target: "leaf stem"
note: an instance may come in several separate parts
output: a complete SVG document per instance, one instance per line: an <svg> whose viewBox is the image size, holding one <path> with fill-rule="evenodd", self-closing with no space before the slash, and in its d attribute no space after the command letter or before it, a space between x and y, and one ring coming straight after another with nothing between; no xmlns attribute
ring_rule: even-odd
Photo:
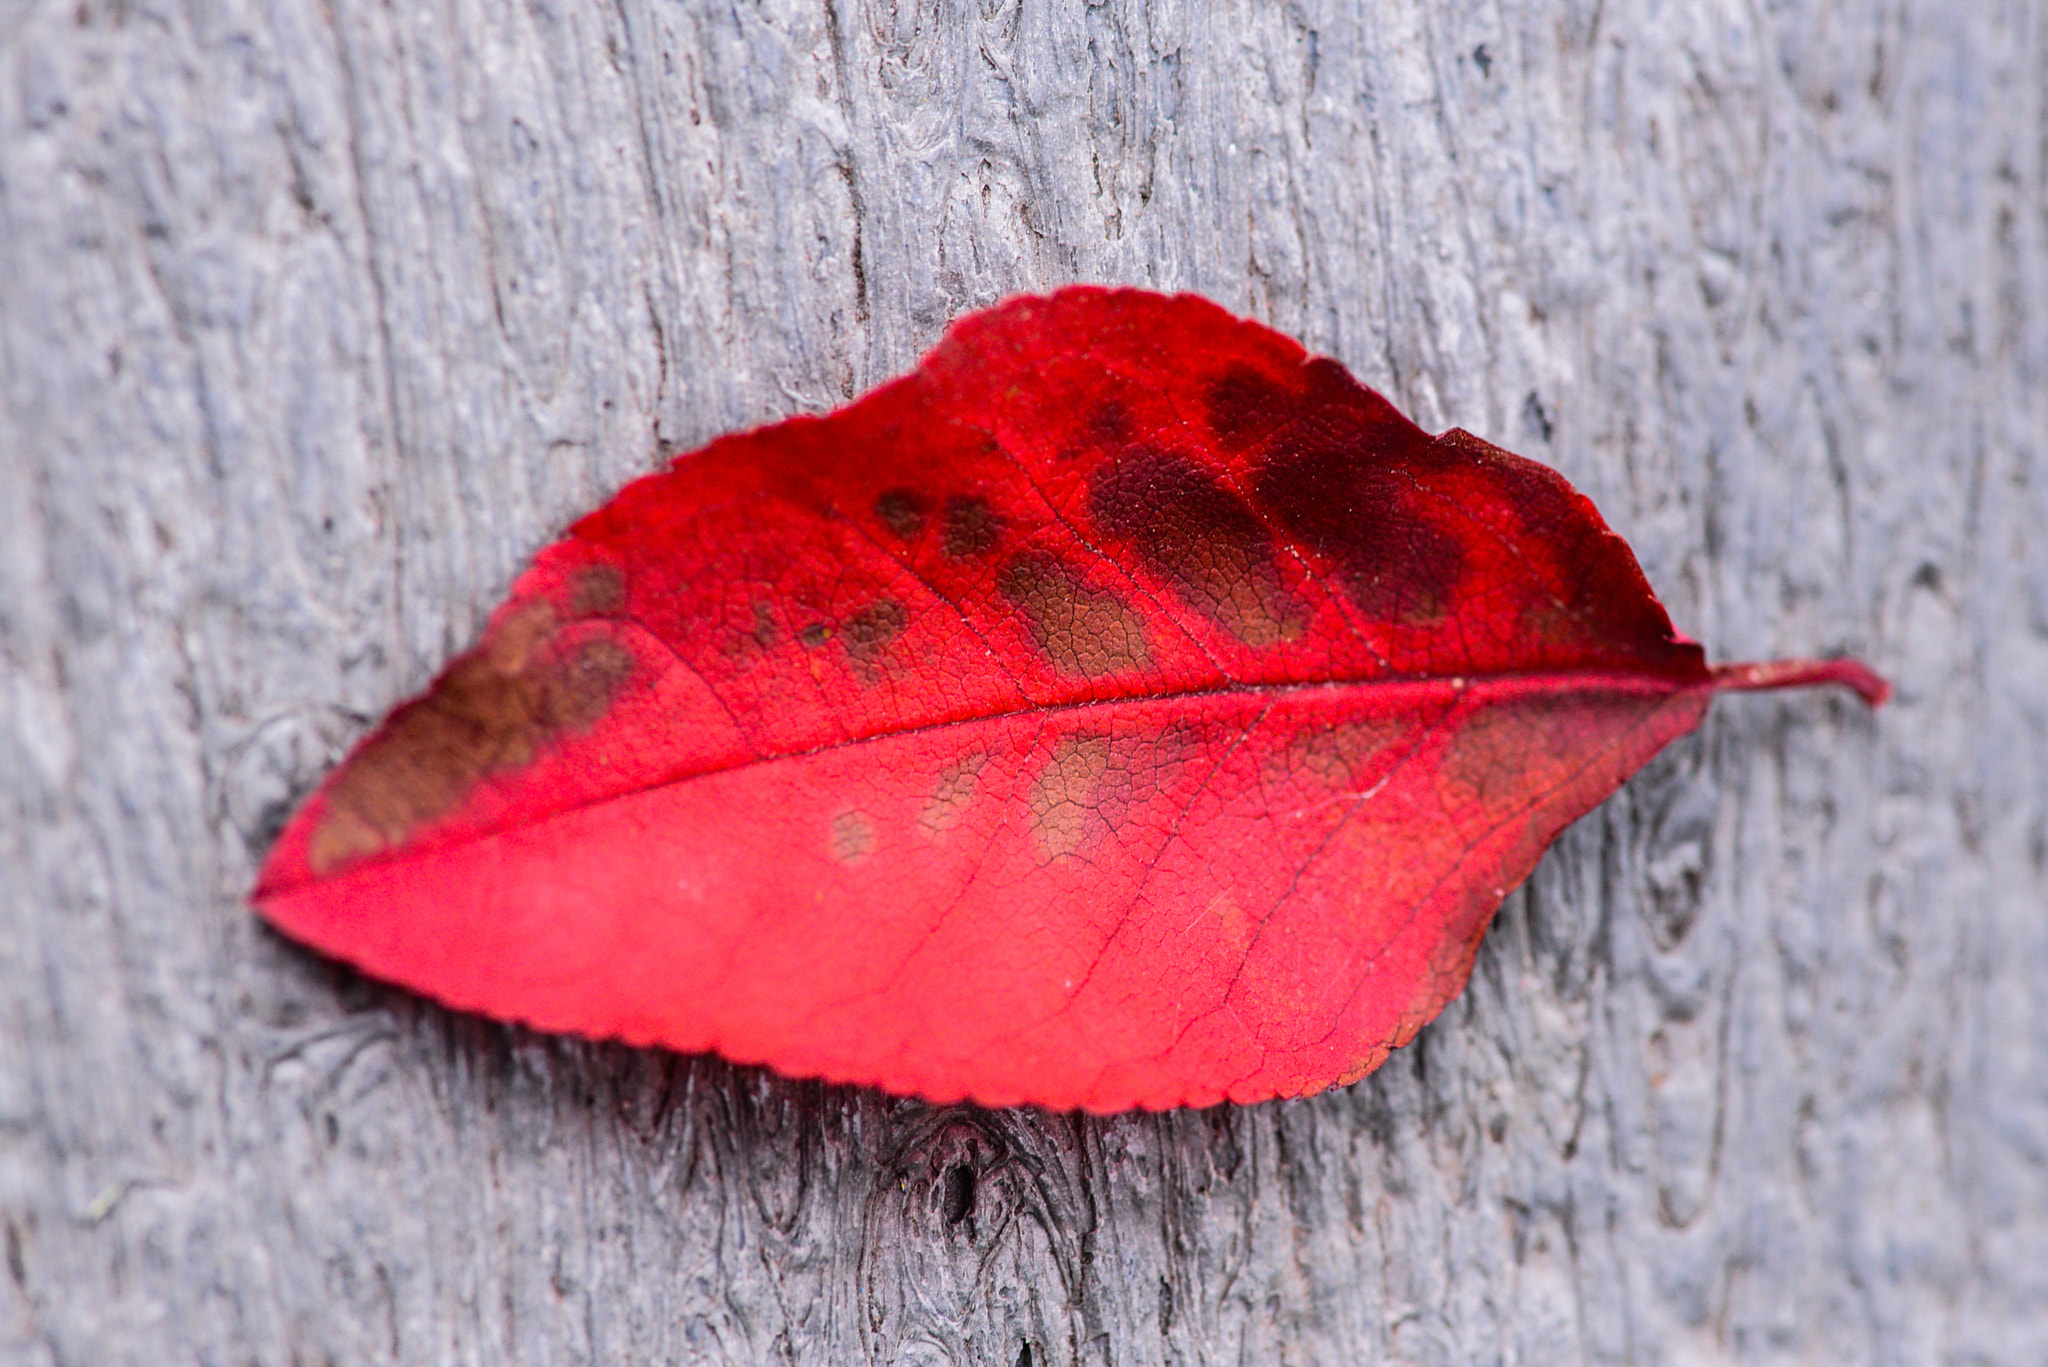
<svg viewBox="0 0 2048 1367"><path fill-rule="evenodd" d="M1784 660L1756 663L1733 663L1713 667L1712 674L1714 687L1724 690L1764 690L1832 684L1838 684L1854 690L1871 708L1880 707L1892 694L1887 681L1859 661L1847 658L1826 660Z"/></svg>

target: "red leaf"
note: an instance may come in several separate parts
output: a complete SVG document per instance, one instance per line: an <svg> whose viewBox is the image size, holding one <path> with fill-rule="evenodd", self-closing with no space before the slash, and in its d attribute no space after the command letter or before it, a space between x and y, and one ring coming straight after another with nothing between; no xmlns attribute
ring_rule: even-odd
<svg viewBox="0 0 2048 1367"><path fill-rule="evenodd" d="M475 647L364 741L295 817L269 857L254 899L287 934L452 1005L557 1030L693 1050L935 1098L1112 1110L1306 1094L1367 1074L1460 991L1487 920L1559 831L1700 718L1715 690L1839 681L1880 703L1885 684L1853 661L1707 668L1699 647L1677 636L1626 546L1558 474L1455 430L1433 439L1330 361L1195 298L1083 288L1013 302L959 322L917 371L836 412L723 439L632 485L539 555Z"/></svg>

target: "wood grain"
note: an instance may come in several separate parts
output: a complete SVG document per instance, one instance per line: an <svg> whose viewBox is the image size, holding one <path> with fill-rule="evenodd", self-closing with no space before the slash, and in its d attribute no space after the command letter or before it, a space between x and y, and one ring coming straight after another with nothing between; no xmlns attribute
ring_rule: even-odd
<svg viewBox="0 0 2048 1367"><path fill-rule="evenodd" d="M2048 115L2048 5L1924 0L1138 5L614 4L23 3L0 12L0 1361L58 1363L2036 1363L2048 1314ZM1308 1102L1105 1120L924 1106L673 1056L543 1038L446 1013L322 963L261 932L241 899L280 816L364 726L466 644L527 554L619 483L721 431L827 407L908 365L959 312L1075 279L1197 290L1337 356L1433 430L1456 424L1561 468L1631 540L1675 618L1721 658L1856 652L1891 674L1899 700L1873 720L1848 697L1735 698L1565 840L1500 916L1464 998L1367 1083Z"/></svg>

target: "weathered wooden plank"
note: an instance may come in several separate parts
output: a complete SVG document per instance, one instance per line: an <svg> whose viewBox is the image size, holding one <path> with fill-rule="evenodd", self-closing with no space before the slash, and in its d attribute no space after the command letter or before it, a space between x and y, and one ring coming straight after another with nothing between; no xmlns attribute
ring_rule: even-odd
<svg viewBox="0 0 2048 1367"><path fill-rule="evenodd" d="M1435 3L1129 6L762 4L85 4L22 4L0 19L0 907L0 1357L26 1362L2036 1362L2048 1308L2048 475L2048 7L2009 3ZM280 812L364 725L464 643L528 552L612 486L721 430L830 406L908 364L957 313L1076 278L1199 290L1335 354L1432 428L1458 423L1563 468L1632 540L1674 614L1722 657L1855 650L1893 674L1900 700L1875 721L1835 698L1737 699L1572 834L1502 914L1465 998L1372 1080L1306 1103L1100 1120L929 1107L692 1060L538 1037L449 1014L317 962L257 930L239 899Z"/></svg>

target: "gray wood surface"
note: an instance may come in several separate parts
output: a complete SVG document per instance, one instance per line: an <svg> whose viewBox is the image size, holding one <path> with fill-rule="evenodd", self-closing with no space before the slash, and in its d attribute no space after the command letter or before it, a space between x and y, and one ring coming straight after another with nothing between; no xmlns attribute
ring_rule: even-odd
<svg viewBox="0 0 2048 1367"><path fill-rule="evenodd" d="M0 21L0 1362L33 1364L692 1363L2042 1363L2048 1356L2048 10L2042 0L1388 0L1247 5L423 0L7 0ZM1432 429L1457 423L1563 469L1631 540L1678 622L1723 658L1855 651L1892 676L1898 702L1874 718L1842 695L1734 698L1561 843L1500 916L1465 997L1365 1084L1305 1102L1110 1119L934 1107L687 1058L541 1037L448 1013L325 964L258 928L242 900L269 832L354 735L468 641L527 554L620 482L724 430L829 407L909 364L959 312L1074 279L1197 290L1337 356Z"/></svg>

